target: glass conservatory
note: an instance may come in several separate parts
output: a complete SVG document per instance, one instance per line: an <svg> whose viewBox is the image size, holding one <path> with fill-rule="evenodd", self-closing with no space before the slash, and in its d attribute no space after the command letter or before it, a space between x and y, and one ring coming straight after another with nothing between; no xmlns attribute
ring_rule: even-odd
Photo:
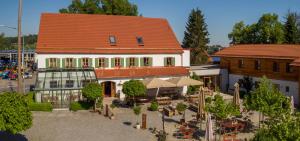
<svg viewBox="0 0 300 141"><path fill-rule="evenodd" d="M68 108L70 103L74 101L77 101L82 99L81 90L87 83L93 82L97 82L97 79L93 68L83 68L61 69L52 69L49 68L45 69L39 69L38 72L36 83L36 87L35 89L36 93L35 98L37 102L48 102L52 103L54 108Z"/></svg>

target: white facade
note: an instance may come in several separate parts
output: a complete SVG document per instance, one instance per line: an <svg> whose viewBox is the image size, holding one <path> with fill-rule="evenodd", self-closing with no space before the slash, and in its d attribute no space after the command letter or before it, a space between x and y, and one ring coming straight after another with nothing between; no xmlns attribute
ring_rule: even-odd
<svg viewBox="0 0 300 141"><path fill-rule="evenodd" d="M298 82L292 81L280 80L270 79L273 84L278 84L279 86L279 90L287 96L293 96L294 98L294 103L298 105L299 101L299 93L298 95L299 86ZM240 80L238 79L243 79L244 77L243 75L229 74L229 89L234 89L234 84ZM256 81L259 82L261 78L257 77L251 77L253 80L254 83ZM288 86L289 91L287 92L286 90Z"/></svg>
<svg viewBox="0 0 300 141"><path fill-rule="evenodd" d="M95 58L101 58L99 57L108 58L110 62L111 58L119 57L123 58L136 57L140 58L143 57L150 57L153 59L152 62L153 63L152 66L157 67L163 67L164 65L164 58L167 57L174 57L175 59L175 66L180 66L189 67L190 62L189 61L189 50L184 50L184 53L182 54L37 54L36 58L38 63L38 68L46 68L46 58L61 58L59 59L66 58L92 58L93 62L92 64L93 66L91 67L95 67ZM108 69L111 68L111 64L109 61L108 65L109 63ZM126 63L127 62L123 63L126 64ZM59 64L62 65L62 63ZM78 63L77 66L79 66Z"/></svg>

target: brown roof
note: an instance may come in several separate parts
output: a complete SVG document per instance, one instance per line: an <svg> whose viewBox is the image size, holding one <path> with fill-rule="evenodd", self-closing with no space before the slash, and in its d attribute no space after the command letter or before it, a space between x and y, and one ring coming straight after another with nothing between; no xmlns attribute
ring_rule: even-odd
<svg viewBox="0 0 300 141"><path fill-rule="evenodd" d="M166 19L152 18L147 18L135 16L126 16L104 15L74 14L57 14L43 13L41 17L39 33L36 52L39 53L86 53L113 54L133 53L131 54L140 53L182 53L183 51ZM117 42L115 45L111 45L109 41L109 36L111 35L115 36ZM136 38L139 36L143 37L144 45L138 45Z"/></svg>
<svg viewBox="0 0 300 141"><path fill-rule="evenodd" d="M121 69L123 68L117 69L95 69L97 79L98 78L140 78L149 77L168 76L185 76L189 75L189 69L188 69L184 67L151 67L149 68L146 67L142 68L127 68Z"/></svg>
<svg viewBox="0 0 300 141"><path fill-rule="evenodd" d="M285 59L292 59L296 61L297 60L298 60L300 64L300 60L297 58L300 58L300 45L296 45L276 44L278 45L272 44L249 44L245 45L236 45L229 47L225 48L222 50L214 54L213 56L226 57L238 57L257 58L266 58ZM296 63L292 63L292 65L294 64Z"/></svg>

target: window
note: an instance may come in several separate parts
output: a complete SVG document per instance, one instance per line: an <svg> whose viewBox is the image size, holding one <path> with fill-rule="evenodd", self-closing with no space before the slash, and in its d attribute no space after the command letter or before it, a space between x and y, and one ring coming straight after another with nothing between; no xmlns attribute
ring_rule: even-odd
<svg viewBox="0 0 300 141"><path fill-rule="evenodd" d="M57 88L58 86L58 84L56 80L52 80L51 82L50 80L50 88Z"/></svg>
<svg viewBox="0 0 300 141"><path fill-rule="evenodd" d="M73 66L74 60L73 58L66 58L65 61L65 67L68 68L72 68L76 66Z"/></svg>
<svg viewBox="0 0 300 141"><path fill-rule="evenodd" d="M239 68L243 68L244 64L244 63L243 59L239 59L241 60L238 60L238 66Z"/></svg>
<svg viewBox="0 0 300 141"><path fill-rule="evenodd" d="M66 82L65 87L68 88L72 88L74 85L74 80L66 80Z"/></svg>
<svg viewBox="0 0 300 141"><path fill-rule="evenodd" d="M143 62L144 66L150 66L150 58L146 57L144 59L143 57Z"/></svg>
<svg viewBox="0 0 300 141"><path fill-rule="evenodd" d="M116 44L116 40L115 36L111 35L110 37L109 35L109 40L111 45L115 45Z"/></svg>
<svg viewBox="0 0 300 141"><path fill-rule="evenodd" d="M49 61L49 66L50 68L54 68L58 67L57 64L57 58L50 58Z"/></svg>
<svg viewBox="0 0 300 141"><path fill-rule="evenodd" d="M115 58L115 67L121 67L121 59L119 58Z"/></svg>
<svg viewBox="0 0 300 141"><path fill-rule="evenodd" d="M135 58L129 58L129 67L134 67L135 65Z"/></svg>
<svg viewBox="0 0 300 141"><path fill-rule="evenodd" d="M260 60L255 60L255 70L261 70L261 64Z"/></svg>
<svg viewBox="0 0 300 141"><path fill-rule="evenodd" d="M277 62L273 62L273 72L279 72L279 64Z"/></svg>
<svg viewBox="0 0 300 141"><path fill-rule="evenodd" d="M166 66L174 66L174 61L173 63L174 58L170 57L167 57L166 60Z"/></svg>
<svg viewBox="0 0 300 141"><path fill-rule="evenodd" d="M89 83L91 82L88 80L82 80L81 82L81 86L84 87Z"/></svg>
<svg viewBox="0 0 300 141"><path fill-rule="evenodd" d="M100 68L104 68L105 66L105 58L99 58L98 65Z"/></svg>
<svg viewBox="0 0 300 141"><path fill-rule="evenodd" d="M285 91L287 92L291 91L290 90L289 86L286 86Z"/></svg>
<svg viewBox="0 0 300 141"><path fill-rule="evenodd" d="M85 67L89 67L89 58L82 58L82 66Z"/></svg>
<svg viewBox="0 0 300 141"><path fill-rule="evenodd" d="M290 63L286 63L286 72L289 73L293 72L293 70L291 66L290 67Z"/></svg>
<svg viewBox="0 0 300 141"><path fill-rule="evenodd" d="M144 44L143 39L142 37L137 37L136 40L137 38L137 42L139 45L143 45Z"/></svg>

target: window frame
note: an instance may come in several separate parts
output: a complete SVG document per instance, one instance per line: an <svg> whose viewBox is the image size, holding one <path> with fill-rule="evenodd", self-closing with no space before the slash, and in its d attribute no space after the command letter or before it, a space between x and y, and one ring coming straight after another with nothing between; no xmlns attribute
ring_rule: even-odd
<svg viewBox="0 0 300 141"><path fill-rule="evenodd" d="M290 63L286 63L286 73L292 73L293 71L293 69L291 65L290 67Z"/></svg>
<svg viewBox="0 0 300 141"><path fill-rule="evenodd" d="M48 83L50 84L49 87L52 88L58 88L58 81L56 80L52 80ZM55 84L54 85L54 83L55 83Z"/></svg>
<svg viewBox="0 0 300 141"><path fill-rule="evenodd" d="M109 35L109 43L112 45L116 45L117 43L116 36L112 35Z"/></svg>
<svg viewBox="0 0 300 141"><path fill-rule="evenodd" d="M144 41L142 36L138 36L137 35L136 40L139 46L140 45L144 45Z"/></svg>
<svg viewBox="0 0 300 141"><path fill-rule="evenodd" d="M240 68L244 68L244 60L243 59L239 59L238 62L238 67Z"/></svg>
<svg viewBox="0 0 300 141"><path fill-rule="evenodd" d="M49 58L49 68L57 68L58 67L57 64L57 58Z"/></svg>
<svg viewBox="0 0 300 141"><path fill-rule="evenodd" d="M68 88L73 88L74 86L74 80L66 80L65 87ZM73 83L70 83L71 82ZM71 84L73 85L70 85Z"/></svg>
<svg viewBox="0 0 300 141"><path fill-rule="evenodd" d="M76 66L73 66L73 63L75 59L73 58L65 58L65 64L64 64L66 68L72 68Z"/></svg>
<svg viewBox="0 0 300 141"><path fill-rule="evenodd" d="M89 67L89 58L81 58L81 66L84 67Z"/></svg>
<svg viewBox="0 0 300 141"><path fill-rule="evenodd" d="M290 87L288 86L285 87L285 92L289 92L288 93L290 92Z"/></svg>
<svg viewBox="0 0 300 141"><path fill-rule="evenodd" d="M172 61L173 57L167 57L166 60L166 66L174 66L176 64L172 64Z"/></svg>
<svg viewBox="0 0 300 141"><path fill-rule="evenodd" d="M128 59L129 63L128 62L129 67L135 67L135 63L136 59L137 58L131 57Z"/></svg>
<svg viewBox="0 0 300 141"><path fill-rule="evenodd" d="M255 70L261 70L261 61L257 59L257 60L254 61L254 66Z"/></svg>
<svg viewBox="0 0 300 141"><path fill-rule="evenodd" d="M105 62L105 58L98 58L98 67L101 68L105 68L105 64L106 66Z"/></svg>
<svg viewBox="0 0 300 141"><path fill-rule="evenodd" d="M118 57L114 59L114 65L115 67L119 67L120 69L121 65L121 58Z"/></svg>
<svg viewBox="0 0 300 141"><path fill-rule="evenodd" d="M280 68L279 65L281 65L277 62L273 62L272 67L273 72L280 72Z"/></svg>
<svg viewBox="0 0 300 141"><path fill-rule="evenodd" d="M150 66L150 57L144 57L143 60L143 65L147 67Z"/></svg>

